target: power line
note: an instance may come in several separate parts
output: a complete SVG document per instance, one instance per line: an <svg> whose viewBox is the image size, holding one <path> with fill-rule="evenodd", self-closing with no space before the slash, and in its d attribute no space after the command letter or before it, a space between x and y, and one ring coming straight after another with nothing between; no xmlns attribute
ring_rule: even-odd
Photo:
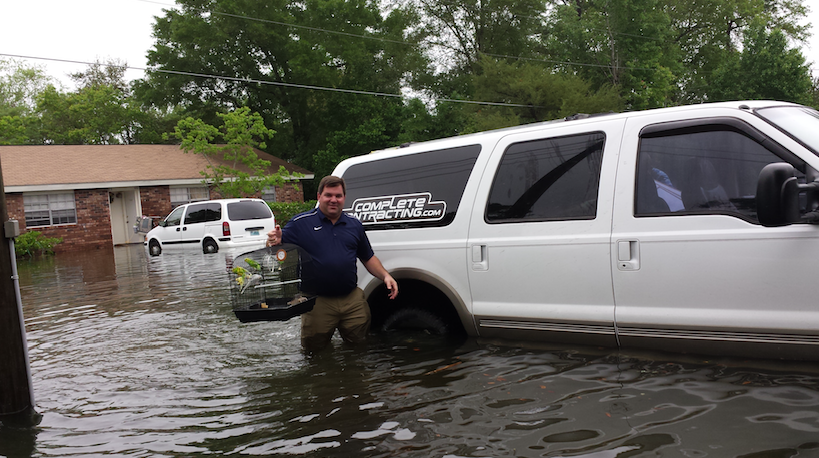
<svg viewBox="0 0 819 458"><path fill-rule="evenodd" d="M270 85L312 90L318 90L363 95L403 98L403 95L370 91L336 88L312 85L271 81L248 78L233 77L191 72L178 71L163 69L153 69L96 62L92 62L64 59L19 55L0 53L0 56L15 58L29 59L88 65L100 65L109 67L150 72L164 73L201 78L205 78L248 83ZM543 108L539 106L528 104L517 104L497 102L474 101L448 98L434 98L435 101L443 102L462 103L480 105L513 107L536 108Z"/></svg>
<svg viewBox="0 0 819 458"><path fill-rule="evenodd" d="M289 27L297 28L326 33L358 38L381 41L398 44L417 47L423 44L398 40L326 29L258 18L217 11L205 11L210 14L231 17ZM500 55L488 53L481 53L488 56L512 59L534 61L563 65L567 65L584 67L605 68L615 70L645 70L656 71L656 68L644 68L585 63L577 62L552 60L536 58L530 58L518 56ZM146 3L150 3L164 6L173 7L177 6L153 0L137 0ZM653 40L660 40L656 38L632 34L613 32L617 34ZM536 18L532 16L521 16L528 18ZM590 29L601 31L603 29Z"/></svg>
<svg viewBox="0 0 819 458"><path fill-rule="evenodd" d="M368 39L412 46L420 46L420 44L380 37L371 36L331 30L314 27L264 19L248 16L229 13L216 11L206 11L211 14L236 18L290 27L345 36ZM176 6L160 2L149 0L140 0L138 1L166 6Z"/></svg>

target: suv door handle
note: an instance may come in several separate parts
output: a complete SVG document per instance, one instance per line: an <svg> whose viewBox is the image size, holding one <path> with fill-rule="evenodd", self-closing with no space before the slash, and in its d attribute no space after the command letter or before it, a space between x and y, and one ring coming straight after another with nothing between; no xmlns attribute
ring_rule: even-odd
<svg viewBox="0 0 819 458"><path fill-rule="evenodd" d="M640 269L640 248L639 241L635 240L617 240L617 261L618 269L622 271L635 271Z"/></svg>
<svg viewBox="0 0 819 458"><path fill-rule="evenodd" d="M475 271L488 271L487 245L472 245L472 269Z"/></svg>

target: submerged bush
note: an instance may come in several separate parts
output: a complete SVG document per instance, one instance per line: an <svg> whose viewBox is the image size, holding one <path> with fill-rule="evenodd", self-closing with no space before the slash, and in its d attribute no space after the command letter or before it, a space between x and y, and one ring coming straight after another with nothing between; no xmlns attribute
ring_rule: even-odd
<svg viewBox="0 0 819 458"><path fill-rule="evenodd" d="M37 254L45 255L54 253L53 249L55 245L62 242L62 238L45 237L39 231L28 231L15 238L15 252L18 257L22 257L27 256L31 257Z"/></svg>

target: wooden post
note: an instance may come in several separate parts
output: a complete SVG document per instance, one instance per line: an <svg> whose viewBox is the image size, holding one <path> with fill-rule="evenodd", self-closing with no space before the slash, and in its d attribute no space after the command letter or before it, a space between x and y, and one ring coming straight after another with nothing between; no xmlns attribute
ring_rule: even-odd
<svg viewBox="0 0 819 458"><path fill-rule="evenodd" d="M38 424L41 417L34 409L33 396L21 306L18 301L18 288L15 277L16 269L12 265L12 255L4 224L2 236L0 240L0 425L31 426ZM0 165L0 216L3 224L8 220L8 215L2 176L2 168Z"/></svg>

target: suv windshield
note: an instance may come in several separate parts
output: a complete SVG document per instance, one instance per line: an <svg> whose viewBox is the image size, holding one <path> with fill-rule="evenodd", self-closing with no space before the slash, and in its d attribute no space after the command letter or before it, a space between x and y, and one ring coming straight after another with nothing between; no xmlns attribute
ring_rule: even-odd
<svg viewBox="0 0 819 458"><path fill-rule="evenodd" d="M227 205L228 217L231 221L238 221L270 218L272 215L270 208L264 202L256 201L241 201L239 202L230 203Z"/></svg>
<svg viewBox="0 0 819 458"><path fill-rule="evenodd" d="M781 106L777 107L764 108L756 110L756 114L763 118L801 143L819 157L819 112L809 107L795 106Z"/></svg>

